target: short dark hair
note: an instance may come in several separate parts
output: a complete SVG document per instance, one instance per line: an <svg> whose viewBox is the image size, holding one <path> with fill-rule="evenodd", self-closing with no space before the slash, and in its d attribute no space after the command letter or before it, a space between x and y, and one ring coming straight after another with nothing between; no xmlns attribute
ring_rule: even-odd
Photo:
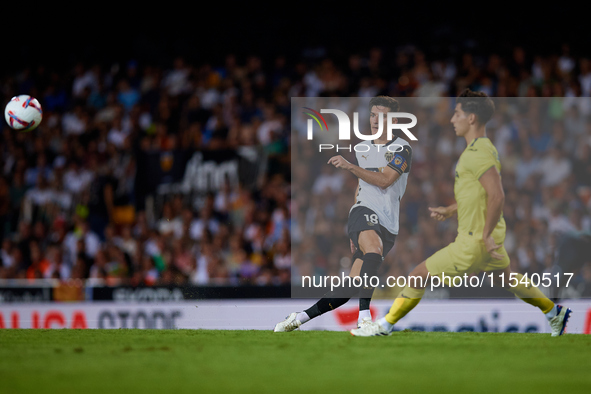
<svg viewBox="0 0 591 394"><path fill-rule="evenodd" d="M485 125L492 117L495 111L495 106L493 101L486 93L473 91L467 88L456 98L456 104L461 104L461 107L464 112L475 114L480 124Z"/></svg>
<svg viewBox="0 0 591 394"><path fill-rule="evenodd" d="M369 111L370 109L370 112L374 105L375 106L381 106L389 108L390 112L398 112L399 110L399 102L395 99L391 97L382 95L381 96L377 96L372 98L369 103Z"/></svg>

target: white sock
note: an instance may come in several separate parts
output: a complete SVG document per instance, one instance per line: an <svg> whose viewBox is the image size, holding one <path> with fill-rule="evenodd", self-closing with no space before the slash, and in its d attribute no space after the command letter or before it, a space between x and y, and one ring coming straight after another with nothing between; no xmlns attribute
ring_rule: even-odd
<svg viewBox="0 0 591 394"><path fill-rule="evenodd" d="M360 310L359 313L358 318L358 322L360 322L363 320L361 319L367 318L372 319L371 313L369 309L365 310Z"/></svg>
<svg viewBox="0 0 591 394"><path fill-rule="evenodd" d="M385 317L381 318L376 322L381 326L389 331L390 331L394 325L394 324L389 323L385 318Z"/></svg>
<svg viewBox="0 0 591 394"><path fill-rule="evenodd" d="M310 317L306 314L308 313L303 312L299 312L296 317L296 320L299 320L302 324L310 320Z"/></svg>
<svg viewBox="0 0 591 394"><path fill-rule="evenodd" d="M557 305L555 304L553 308L547 313L545 314L547 319L550 320L556 316L557 314Z"/></svg>

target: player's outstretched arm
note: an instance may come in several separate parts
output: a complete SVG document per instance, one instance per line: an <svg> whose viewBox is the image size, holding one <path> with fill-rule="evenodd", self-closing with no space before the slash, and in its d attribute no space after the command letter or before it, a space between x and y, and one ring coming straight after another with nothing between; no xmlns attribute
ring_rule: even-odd
<svg viewBox="0 0 591 394"><path fill-rule="evenodd" d="M370 184L383 188L386 188L393 184L400 176L402 174L389 167L385 167L383 172L375 172L364 169L347 161L342 156L338 155L339 156L334 156L329 159L328 164L332 164L337 168L341 168L349 171L359 178Z"/></svg>
<svg viewBox="0 0 591 394"><path fill-rule="evenodd" d="M480 182L487 194L487 205L486 216L483 234L483 240L488 251L494 259L501 259L505 257L495 251L503 245L497 245L492 237L492 233L500 219L502 214L505 198L500 175L494 165L486 171L479 179Z"/></svg>
<svg viewBox="0 0 591 394"><path fill-rule="evenodd" d="M428 208L431 213L430 212L430 217L436 219L434 220L443 221L454 215L457 211L457 203L452 204L452 205L445 207L439 206L441 207L430 207Z"/></svg>

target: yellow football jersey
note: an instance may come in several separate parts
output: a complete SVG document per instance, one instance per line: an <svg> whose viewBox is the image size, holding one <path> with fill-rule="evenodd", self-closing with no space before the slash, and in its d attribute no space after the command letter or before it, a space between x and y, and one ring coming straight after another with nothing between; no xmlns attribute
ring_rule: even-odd
<svg viewBox="0 0 591 394"><path fill-rule="evenodd" d="M458 234L472 236L478 240L482 239L486 217L487 201L487 193L479 181L480 177L494 165L500 175L501 167L497 150L489 139L485 137L480 137L471 142L466 148L460 157L456 167L455 176L454 193L457 204L458 226ZM498 243L502 243L505 238L505 221L502 214L492 234L494 240Z"/></svg>

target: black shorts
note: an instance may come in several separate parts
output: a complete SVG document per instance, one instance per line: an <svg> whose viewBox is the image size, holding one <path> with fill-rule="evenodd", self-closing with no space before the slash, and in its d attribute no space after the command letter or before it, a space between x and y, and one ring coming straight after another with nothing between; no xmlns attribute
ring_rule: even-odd
<svg viewBox="0 0 591 394"><path fill-rule="evenodd" d="M379 223L379 216L372 210L363 206L353 208L349 215L347 228L349 237L357 249L359 249L358 239L360 232L367 230L375 230L381 239L383 246L383 256L385 257L394 245L396 237L397 236L391 233Z"/></svg>

